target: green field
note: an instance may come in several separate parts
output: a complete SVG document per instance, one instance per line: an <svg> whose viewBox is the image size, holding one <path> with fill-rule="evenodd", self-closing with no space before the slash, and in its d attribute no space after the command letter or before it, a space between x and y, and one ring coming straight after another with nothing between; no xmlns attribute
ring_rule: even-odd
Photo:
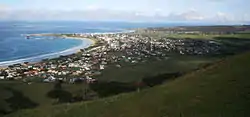
<svg viewBox="0 0 250 117"><path fill-rule="evenodd" d="M246 39L250 39L250 33L244 33L228 34L223 34L219 35L213 34L167 34L163 32L155 32L151 33L140 33L147 36L155 37L156 39L160 37L174 38L178 39L181 38L200 39L221 39L226 38L224 39L231 38Z"/></svg>
<svg viewBox="0 0 250 117"><path fill-rule="evenodd" d="M84 102L73 104L67 104L55 106L41 107L36 109L19 111L5 117L249 117L250 115L249 111L250 105L250 78L249 80L250 72L249 73L250 65L250 53L240 55L236 56L217 63L214 65L188 74L175 80L156 87L144 90L138 93L138 92L123 94L112 97L101 99L94 101Z"/></svg>
<svg viewBox="0 0 250 117"><path fill-rule="evenodd" d="M115 65L107 67L108 68L103 71L103 74L97 77L96 78L101 81L106 81L127 82L133 82L138 81L144 78L145 77L156 76L162 74L168 73L183 72L188 72L198 68L203 64L212 63L217 60L219 60L219 58L213 57L209 57L189 56L173 56L162 60L155 60L157 59L147 61L142 63L134 64L124 63L124 66L121 62L121 68L119 68L115 67Z"/></svg>
<svg viewBox="0 0 250 117"><path fill-rule="evenodd" d="M250 39L249 36L250 38L250 34L246 33L248 34L230 34L214 35L209 34L207 35L200 35L184 34L173 34L167 35L167 37L176 38L184 38L199 39L208 39L223 38L233 38L246 39Z"/></svg>

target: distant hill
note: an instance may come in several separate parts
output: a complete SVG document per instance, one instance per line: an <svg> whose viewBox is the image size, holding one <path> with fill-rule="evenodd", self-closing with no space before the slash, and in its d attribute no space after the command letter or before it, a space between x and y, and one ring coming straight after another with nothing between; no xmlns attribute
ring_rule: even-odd
<svg viewBox="0 0 250 117"><path fill-rule="evenodd" d="M215 26L183 26L173 27L169 27L153 28L148 28L148 30L163 31L192 31L209 32L236 32L241 31L250 30L250 25L234 25L230 26L224 25L217 25Z"/></svg>
<svg viewBox="0 0 250 117"><path fill-rule="evenodd" d="M171 82L158 86L138 92L123 94L112 97L101 99L94 101L84 102L73 104L68 104L53 106L48 106L25 110L20 111L7 116L5 117L249 117L250 99L250 52L221 61L216 64L186 75Z"/></svg>

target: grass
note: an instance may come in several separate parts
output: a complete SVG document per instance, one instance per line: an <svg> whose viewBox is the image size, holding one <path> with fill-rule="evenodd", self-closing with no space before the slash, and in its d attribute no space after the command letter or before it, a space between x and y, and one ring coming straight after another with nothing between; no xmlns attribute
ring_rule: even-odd
<svg viewBox="0 0 250 117"><path fill-rule="evenodd" d="M146 77L154 76L165 73L172 73L181 71L182 72L186 72L191 71L198 68L200 64L210 63L218 59L213 58L199 57L185 56L176 56L178 57L173 57L169 59L160 61L154 60L143 63L136 64L132 64L124 63L120 69L114 66L111 66L104 70L101 76L96 77L99 81L108 82L127 83L136 82ZM49 106L53 105L55 101L47 96L48 92L52 90L55 84L47 83L35 83L29 84L16 81L0 81L0 90L1 94L0 101L0 110L12 110L10 106L11 103L19 103L21 109L26 108L26 106L21 105L27 105L22 102L27 101L26 104L30 104L29 108ZM63 84L63 88L65 90L73 95L78 94L81 89L84 89L84 84L81 85ZM16 98L20 101L16 102L6 102L7 98L8 99L12 97ZM14 94L12 90L8 90L5 88L9 88L19 93L18 95ZM18 98L21 94L22 98ZM33 105L36 104L36 106Z"/></svg>
<svg viewBox="0 0 250 117"><path fill-rule="evenodd" d="M167 35L167 37L178 38L184 38L199 39L207 39L222 38L235 38L246 39L250 39L249 36L250 38L250 33L248 34L230 34L214 35L210 35L212 34L206 35L200 35L184 34L173 34Z"/></svg>
<svg viewBox="0 0 250 117"><path fill-rule="evenodd" d="M123 94L112 97L101 99L94 101L84 102L73 104L67 104L55 106L41 107L30 110L24 110L11 114L5 117L246 117L250 116L249 110L250 106L250 71L249 73L250 65L250 53L240 55L236 56L208 67L186 75L171 82L149 89L144 90L138 93L138 92Z"/></svg>
<svg viewBox="0 0 250 117"><path fill-rule="evenodd" d="M178 38L183 38L198 39L209 39L224 38L231 38L246 39L250 39L250 33L244 33L228 34L223 34L219 35L213 34L209 34L205 35L201 34L167 34L163 32L155 32L153 33L142 33L143 35L147 35L153 37L157 38L156 39L160 37L175 38L180 39Z"/></svg>
<svg viewBox="0 0 250 117"><path fill-rule="evenodd" d="M55 99L52 99L47 96L48 92L52 90L54 86L54 84L53 83L49 84L43 83L34 83L30 84L14 81L1 81L0 84L0 90L1 94L0 99L0 110L7 112L10 111L15 111L18 109L35 108L33 107L44 106L53 105L53 104L55 101ZM63 84L63 89L70 93L74 94L85 86L81 85L77 85ZM17 105L14 107L10 105L12 105Z"/></svg>
<svg viewBox="0 0 250 117"><path fill-rule="evenodd" d="M145 77L154 76L165 73L184 72L192 71L192 70L196 69L200 66L199 65L207 63L211 63L217 60L218 58L207 57L187 56L174 56L167 59L159 61L160 60L150 60L144 63L132 64L125 63L126 65L121 64L122 68L117 68L115 65L107 67L108 68L104 70L102 75L97 77L98 80L103 81L107 81L126 82L131 82L138 81Z"/></svg>

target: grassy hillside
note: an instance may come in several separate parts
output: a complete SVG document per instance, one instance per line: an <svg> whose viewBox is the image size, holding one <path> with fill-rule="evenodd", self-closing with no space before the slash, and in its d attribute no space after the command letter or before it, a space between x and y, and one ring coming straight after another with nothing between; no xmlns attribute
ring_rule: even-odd
<svg viewBox="0 0 250 117"><path fill-rule="evenodd" d="M132 64L124 63L126 65L121 64L122 68L118 68L114 65L111 65L103 71L102 75L95 77L100 81L108 81L125 82L125 83L138 81L144 78L145 77L156 76L160 74L168 73L183 72L188 72L193 70L196 69L203 64L210 63L214 63L212 62L216 61L220 59L215 57L197 56L170 56L169 58L161 60L157 60L155 59L140 63L136 64Z"/></svg>
<svg viewBox="0 0 250 117"><path fill-rule="evenodd" d="M1 115L1 111L5 110L5 112L11 112L19 109L23 109L32 108L40 106L45 106L52 105L55 101L55 99L52 99L47 96L48 92L49 92L53 89L54 85L53 83L49 84L43 83L34 83L30 84L14 81L1 81L0 84L0 90L1 94L0 101L0 113ZM62 86L65 91L73 94L80 90L81 89L83 89L83 85L75 85L63 84Z"/></svg>
<svg viewBox="0 0 250 117"><path fill-rule="evenodd" d="M36 109L19 111L5 117L249 117L250 99L250 53L240 55L236 56L212 66L186 75L163 85L137 92L119 95L114 97L106 98L95 101L85 102L73 104L58 105L56 106L40 107Z"/></svg>
<svg viewBox="0 0 250 117"><path fill-rule="evenodd" d="M192 71L197 68L204 64L211 63L219 59L218 58L212 57L203 57L181 56L176 56L178 57L173 57L159 61L160 60L154 60L143 63L135 64L129 64L127 63L120 68L118 68L114 65L110 65L108 68L103 71L102 75L96 77L101 83L94 87L90 87L90 90L98 94L99 97L108 96L127 91L126 89L130 87L134 87L134 82L140 81L141 79L154 77L159 75L163 75L167 73L186 72ZM14 112L21 109L28 109L43 106L50 106L55 104L56 100L48 96L48 93L53 90L55 84L51 83L33 82L32 84L24 83L20 81L0 81L0 90L1 94L0 99L0 113L9 113ZM62 87L65 92L68 96L73 97L78 95L82 95L86 85L82 84L67 84L63 83ZM109 90L113 88L118 90ZM113 82L115 83L108 83Z"/></svg>

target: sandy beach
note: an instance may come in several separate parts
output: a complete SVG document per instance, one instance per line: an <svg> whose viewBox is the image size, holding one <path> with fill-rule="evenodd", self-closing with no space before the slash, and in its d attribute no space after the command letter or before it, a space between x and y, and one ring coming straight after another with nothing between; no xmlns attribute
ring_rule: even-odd
<svg viewBox="0 0 250 117"><path fill-rule="evenodd" d="M59 36L56 34L31 34L28 36L56 36L61 37L67 39L73 39L82 40L82 44L78 46L61 51L57 52L51 53L46 54L32 57L25 58L14 60L0 62L0 69L4 69L5 68L9 65L11 65L21 63L27 62L34 63L40 62L42 59L46 59L57 58L61 56L62 55L66 56L72 54L77 53L75 52L79 52L80 49L84 49L85 47L85 49L89 47L94 46L96 44L96 40L87 38L77 37L63 36ZM91 44L85 44L86 40L91 42Z"/></svg>
<svg viewBox="0 0 250 117"><path fill-rule="evenodd" d="M80 49L86 49L92 46L95 46L97 42L95 39L73 36L67 36L63 34L44 33L43 33L39 34L24 34L24 36L34 37L41 36L47 36L63 38L68 39L73 39L82 40L82 44L78 46L61 51L37 56L27 58L23 58L14 60L0 62L0 68L5 68L9 65L10 65L27 62L32 63L37 63L44 59L48 59L57 58L61 56L62 55L66 56L72 54L79 52ZM104 34L111 34L124 33L128 33L135 32L135 30L129 30L125 31L117 32L97 33L83 33L87 35L89 34L93 35ZM83 42L86 42L86 40L91 42L92 43L87 45Z"/></svg>

